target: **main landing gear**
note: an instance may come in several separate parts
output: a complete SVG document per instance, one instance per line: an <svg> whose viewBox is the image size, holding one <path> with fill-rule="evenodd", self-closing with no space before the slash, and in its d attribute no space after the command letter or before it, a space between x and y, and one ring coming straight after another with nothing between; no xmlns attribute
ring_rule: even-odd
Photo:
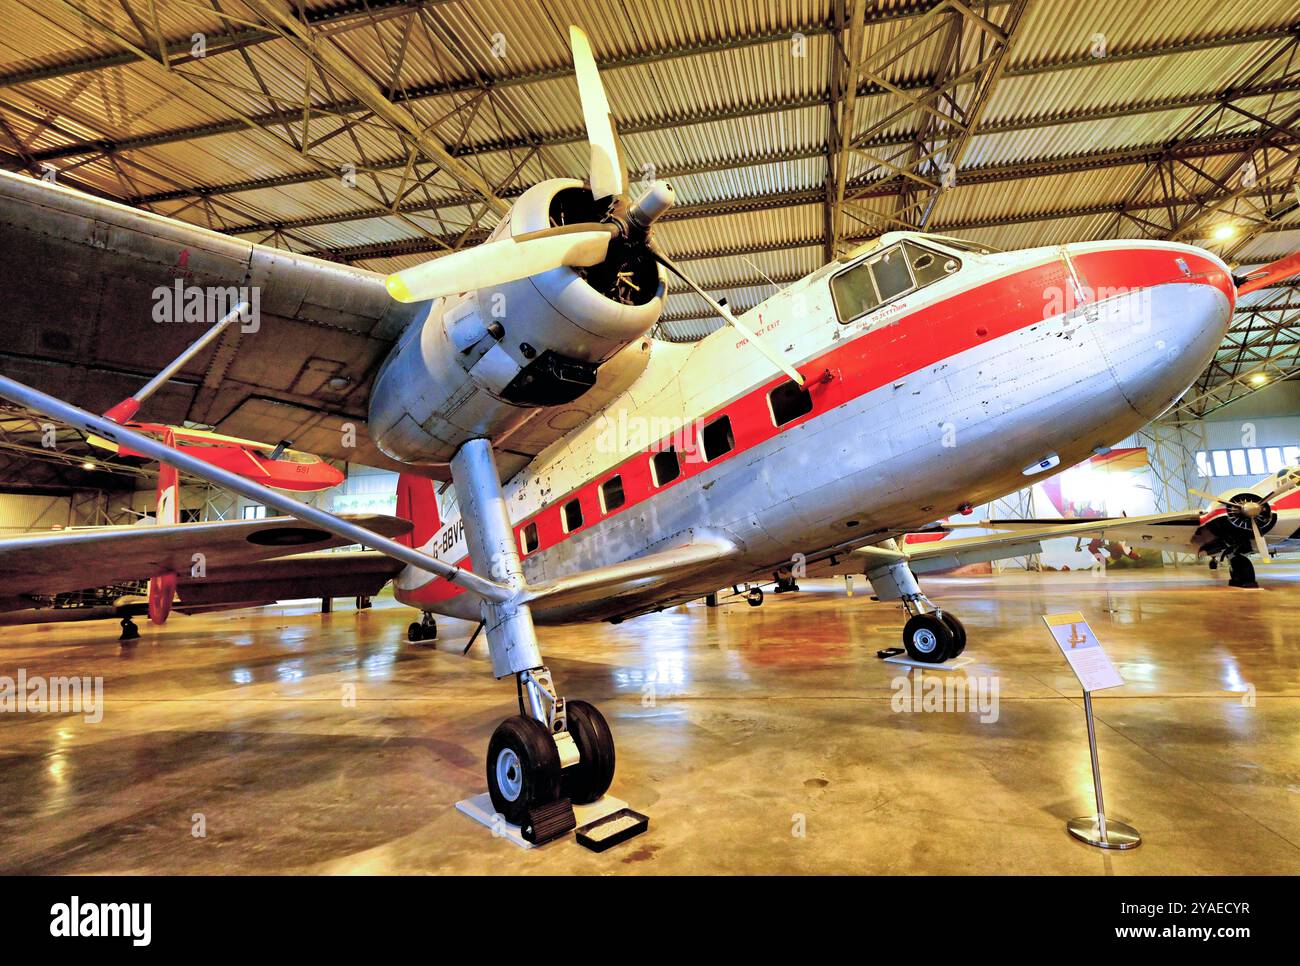
<svg viewBox="0 0 1300 966"><path fill-rule="evenodd" d="M428 612L423 612L421 621L411 623L408 627L408 642L417 643L436 640L437 630L436 622L432 614Z"/></svg>
<svg viewBox="0 0 1300 966"><path fill-rule="evenodd" d="M589 804L601 798L609 788L615 772L616 756L613 736L603 715L590 703L578 700L568 701L556 695L548 668L542 667L518 674L521 713L499 723L489 743L486 766L489 793L494 809L511 824L522 826L526 838L542 841L573 828L572 804Z"/></svg>
<svg viewBox="0 0 1300 966"><path fill-rule="evenodd" d="M492 806L508 823L519 826L524 838L538 845L575 829L574 804L590 804L603 796L613 780L616 759L614 740L606 720L591 703L561 697L541 656L529 605L512 598L504 601L481 599L480 609L495 678L514 676L517 685L519 713L502 721L491 736L486 757L486 777ZM467 442L453 458L451 468L471 559L493 561L493 575L509 587L522 589L525 584L518 550L489 441L480 439Z"/></svg>
<svg viewBox="0 0 1300 966"><path fill-rule="evenodd" d="M1239 553L1229 558L1229 586L1243 588L1258 588L1254 566L1249 558Z"/></svg>

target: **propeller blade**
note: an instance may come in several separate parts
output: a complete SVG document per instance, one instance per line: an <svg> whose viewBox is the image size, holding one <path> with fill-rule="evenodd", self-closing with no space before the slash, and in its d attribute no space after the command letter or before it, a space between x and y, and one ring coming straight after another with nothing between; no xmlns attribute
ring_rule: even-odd
<svg viewBox="0 0 1300 966"><path fill-rule="evenodd" d="M698 295L724 320L755 346L778 368L798 385L803 386L805 381L802 375L743 323L733 315L727 307L718 302L679 269L669 258L652 246L648 246L653 257L684 282Z"/></svg>
<svg viewBox="0 0 1300 966"><path fill-rule="evenodd" d="M391 296L401 302L422 301L513 281L563 266L582 267L596 265L606 258L611 239L618 231L617 226L589 223L557 227L504 239L449 254L387 276L385 284Z"/></svg>
<svg viewBox="0 0 1300 966"><path fill-rule="evenodd" d="M1269 553L1267 544L1261 532L1255 519L1251 517L1250 521L1256 547L1257 553L1261 562L1267 564L1272 563L1272 559Z"/></svg>
<svg viewBox="0 0 1300 966"><path fill-rule="evenodd" d="M1253 270L1242 276L1233 276L1234 281L1237 285L1237 295L1240 296L1267 287L1275 282L1300 273L1300 252L1298 252Z"/></svg>
<svg viewBox="0 0 1300 966"><path fill-rule="evenodd" d="M625 195L627 189L625 168L623 164L616 129L588 37L579 27L570 26L570 42L587 136L591 152L589 172L592 194L597 200L608 197Z"/></svg>
<svg viewBox="0 0 1300 966"><path fill-rule="evenodd" d="M1220 503L1226 506L1232 506L1232 503L1220 497L1209 494L1197 489L1188 489L1189 495L1197 496L1212 502Z"/></svg>

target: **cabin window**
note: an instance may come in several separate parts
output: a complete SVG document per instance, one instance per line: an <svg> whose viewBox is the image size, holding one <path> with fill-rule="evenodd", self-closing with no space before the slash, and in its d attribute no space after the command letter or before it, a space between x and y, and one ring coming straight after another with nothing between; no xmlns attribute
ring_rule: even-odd
<svg viewBox="0 0 1300 966"><path fill-rule="evenodd" d="M536 522L531 522L521 530L520 537L521 549L525 556L535 551L539 547L538 532Z"/></svg>
<svg viewBox="0 0 1300 966"><path fill-rule="evenodd" d="M960 270L960 260L949 254L937 252L909 242L904 242L904 249L907 254L917 286L924 287Z"/></svg>
<svg viewBox="0 0 1300 966"><path fill-rule="evenodd" d="M621 475L616 474L602 483L599 490L602 507L605 513L609 513L625 504L625 495Z"/></svg>
<svg viewBox="0 0 1300 966"><path fill-rule="evenodd" d="M733 450L735 446L734 437L729 417L724 415L705 426L701 433L700 440L705 461L711 461Z"/></svg>
<svg viewBox="0 0 1300 966"><path fill-rule="evenodd" d="M769 394L769 403L774 425L779 427L811 412L813 407L812 399L807 389L792 381L788 381L774 388Z"/></svg>
<svg viewBox="0 0 1300 966"><path fill-rule="evenodd" d="M564 529L567 534L580 528L583 522L581 505L579 498L574 498L563 505L562 514Z"/></svg>
<svg viewBox="0 0 1300 966"><path fill-rule="evenodd" d="M654 454L651 458L651 465L654 484L660 488L680 476L681 468L678 454L675 449L670 448Z"/></svg>

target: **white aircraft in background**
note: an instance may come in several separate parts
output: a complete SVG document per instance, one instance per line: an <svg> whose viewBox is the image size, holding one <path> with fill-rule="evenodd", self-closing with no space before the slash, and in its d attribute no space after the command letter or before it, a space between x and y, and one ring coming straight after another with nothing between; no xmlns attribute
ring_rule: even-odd
<svg viewBox="0 0 1300 966"><path fill-rule="evenodd" d="M805 564L811 574L853 561L883 600L900 600L907 614L902 643L918 659L940 662L966 645L962 623L922 595L914 574L927 560L964 562L1022 551L1018 533L960 539L907 553L894 538L1024 487L1027 475L1074 464L1144 426L1184 393L1218 348L1231 318L1239 282L1219 258L1191 245L1128 239L1003 252L939 235L894 231L805 277L738 318L691 281L655 244L652 225L673 205L672 187L658 182L634 200L587 38L574 27L570 39L591 151L590 182L553 178L523 192L486 242L388 277L387 291L415 309L368 388L367 440L408 469L399 480L398 508L414 530L394 541L180 453L13 379L0 378L0 394L381 552L406 565L395 581L398 599L425 612L415 637L440 614L481 622L496 677L516 678L520 712L499 724L488 745L485 776L495 809L539 842L573 827L572 802L592 802L609 788L616 764L612 734L596 707L560 696L540 652L535 625L560 621L628 619ZM136 248L182 237L223 245L196 228L41 186L41 203L131 231ZM247 261L289 265L316 305L372 299L377 276L249 245ZM666 344L648 336L662 310L668 272L676 274L728 323L695 345ZM433 479L450 475L453 486L440 513Z"/></svg>
<svg viewBox="0 0 1300 966"><path fill-rule="evenodd" d="M1132 547L1205 556L1214 570L1226 558L1230 569L1229 586L1248 588L1258 587L1250 554L1256 554L1263 563L1271 563L1274 554L1300 551L1300 465L1285 467L1247 488L1229 490L1216 496L1193 489L1191 494L1203 497L1211 504L1206 510L1167 513L1137 518L1119 517L1085 520L984 520L970 525L1020 536L1024 540L1040 540L1066 536L1096 536Z"/></svg>

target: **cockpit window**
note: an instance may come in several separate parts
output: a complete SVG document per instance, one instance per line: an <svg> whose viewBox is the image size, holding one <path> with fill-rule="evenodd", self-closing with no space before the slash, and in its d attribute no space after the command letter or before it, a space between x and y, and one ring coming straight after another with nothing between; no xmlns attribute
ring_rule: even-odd
<svg viewBox="0 0 1300 966"><path fill-rule="evenodd" d="M916 289L924 287L960 270L961 261L949 253L933 250L909 241L903 241L842 271L831 279L831 291L840 323L848 323L874 310L879 306Z"/></svg>
<svg viewBox="0 0 1300 966"><path fill-rule="evenodd" d="M924 287L958 271L961 266L960 260L950 254L933 250L910 242L903 242L918 287Z"/></svg>
<svg viewBox="0 0 1300 966"><path fill-rule="evenodd" d="M831 280L831 291L840 322L848 322L869 312L881 303L867 262L863 261L836 275Z"/></svg>
<svg viewBox="0 0 1300 966"><path fill-rule="evenodd" d="M887 302L911 289L914 285L909 266L900 246L894 246L870 261L873 276L882 302Z"/></svg>

